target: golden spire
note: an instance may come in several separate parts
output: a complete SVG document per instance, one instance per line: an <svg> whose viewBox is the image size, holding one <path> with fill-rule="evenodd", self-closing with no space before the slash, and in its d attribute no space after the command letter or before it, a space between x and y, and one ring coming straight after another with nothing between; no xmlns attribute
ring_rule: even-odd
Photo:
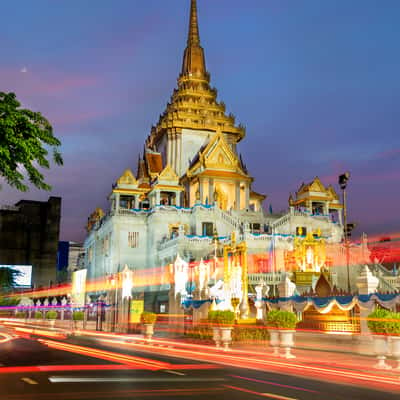
<svg viewBox="0 0 400 400"><path fill-rule="evenodd" d="M189 23L189 31L187 43L188 46L195 45L200 45L199 29L198 26L197 7L196 0L191 0L190 20Z"/></svg>
<svg viewBox="0 0 400 400"><path fill-rule="evenodd" d="M204 75L206 71L204 51L200 44L199 30L198 25L197 8L197 4L196 0L191 0L190 16L188 37L187 42L187 46L184 52L184 54L181 74L184 75L195 74L199 74Z"/></svg>

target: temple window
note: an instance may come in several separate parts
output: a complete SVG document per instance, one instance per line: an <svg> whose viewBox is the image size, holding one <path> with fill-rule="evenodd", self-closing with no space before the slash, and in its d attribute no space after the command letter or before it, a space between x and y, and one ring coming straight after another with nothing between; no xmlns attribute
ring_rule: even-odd
<svg viewBox="0 0 400 400"><path fill-rule="evenodd" d="M135 248L139 247L139 232L128 232L128 246L131 248Z"/></svg>
<svg viewBox="0 0 400 400"><path fill-rule="evenodd" d="M211 222L203 222L202 225L202 236L213 236L214 228L214 224Z"/></svg>

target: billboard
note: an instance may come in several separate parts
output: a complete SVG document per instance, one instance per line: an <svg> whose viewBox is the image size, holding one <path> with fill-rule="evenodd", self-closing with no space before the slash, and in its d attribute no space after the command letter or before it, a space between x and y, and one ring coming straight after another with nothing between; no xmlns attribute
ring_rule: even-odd
<svg viewBox="0 0 400 400"><path fill-rule="evenodd" d="M32 265L0 265L0 268L9 268L13 270L21 272L20 273L20 275L15 277L15 283L14 287L19 288L30 288L32 283Z"/></svg>
<svg viewBox="0 0 400 400"><path fill-rule="evenodd" d="M130 306L130 315L129 322L132 323L140 323L141 317L141 315L144 310L144 301L142 300L132 300Z"/></svg>
<svg viewBox="0 0 400 400"><path fill-rule="evenodd" d="M72 289L71 293L72 299L72 303L74 307L84 307L85 303L86 283L87 269L81 269L83 270L74 271L72 274Z"/></svg>

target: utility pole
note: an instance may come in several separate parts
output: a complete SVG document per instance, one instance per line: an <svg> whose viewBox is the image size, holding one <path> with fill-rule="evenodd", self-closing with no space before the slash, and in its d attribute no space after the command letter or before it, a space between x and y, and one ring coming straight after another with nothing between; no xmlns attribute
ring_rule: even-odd
<svg viewBox="0 0 400 400"><path fill-rule="evenodd" d="M343 219L344 227L343 225L344 233L344 241L346 261L347 275L347 279L348 293L351 294L350 275L350 268L349 270L350 258L349 248L348 233L347 218L346 191L347 183L350 177L350 172L345 172L344 174L340 175L338 181L343 193Z"/></svg>

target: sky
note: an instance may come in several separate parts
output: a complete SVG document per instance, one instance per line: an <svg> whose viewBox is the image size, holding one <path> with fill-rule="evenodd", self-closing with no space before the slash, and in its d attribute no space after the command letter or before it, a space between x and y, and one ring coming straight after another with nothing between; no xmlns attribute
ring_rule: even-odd
<svg viewBox="0 0 400 400"><path fill-rule="evenodd" d="M276 211L285 210L290 192L295 192L301 184L319 176L323 183L337 185L337 176L347 170L351 173L348 189L349 220L357 224L356 233L376 234L399 231L400 167L400 62L399 41L400 2L396 0L336 0L198 0L200 34L212 83L218 90L218 97L247 129L247 136L238 146L250 173L255 177L254 190L269 195L264 204ZM23 194L3 183L0 193L0 204L13 204L21 199L46 200L50 195L62 197L61 240L84 241L87 218L96 207L108 208L107 198L113 184L126 168L136 169L137 158L152 125L156 123L176 85L187 35L189 0L22 0L3 2L0 28L0 91L14 91L23 106L41 112L53 125L55 135L61 140L64 167L53 166L45 172L46 180L54 187L50 193L33 189Z"/></svg>

